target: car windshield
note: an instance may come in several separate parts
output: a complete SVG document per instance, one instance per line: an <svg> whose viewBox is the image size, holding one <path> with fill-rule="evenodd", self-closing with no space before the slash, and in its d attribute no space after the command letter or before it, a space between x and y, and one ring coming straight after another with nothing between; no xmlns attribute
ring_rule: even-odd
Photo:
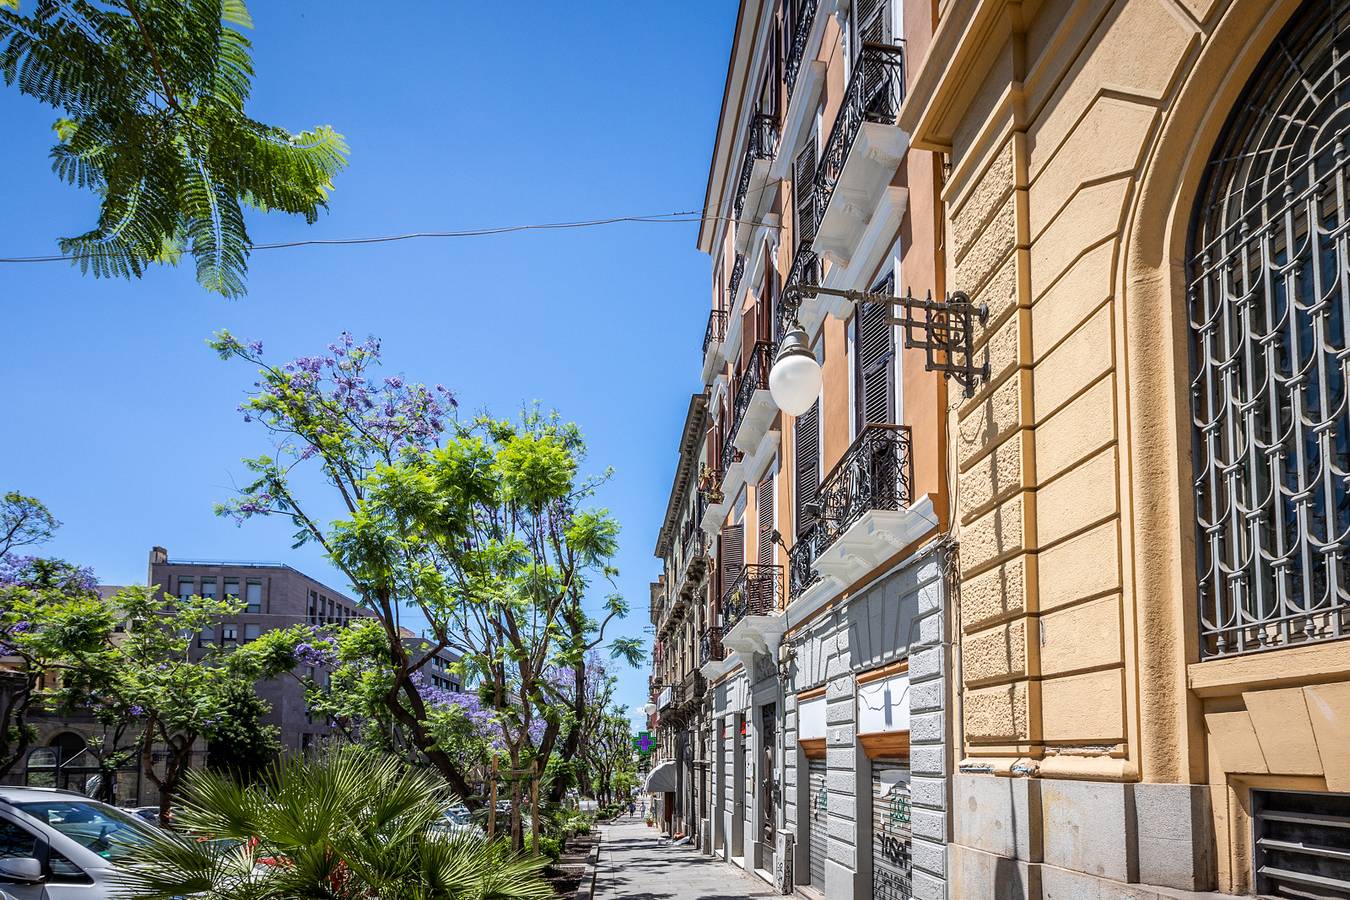
<svg viewBox="0 0 1350 900"><path fill-rule="evenodd" d="M21 811L44 823L104 858L114 860L125 858L136 844L141 844L154 835L154 827L131 815L106 805L90 801L68 800L64 799L38 802L22 802L14 804Z"/></svg>

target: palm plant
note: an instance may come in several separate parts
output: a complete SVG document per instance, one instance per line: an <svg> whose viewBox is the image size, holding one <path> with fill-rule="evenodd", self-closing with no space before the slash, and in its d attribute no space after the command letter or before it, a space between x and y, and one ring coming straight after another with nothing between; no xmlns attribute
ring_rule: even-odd
<svg viewBox="0 0 1350 900"><path fill-rule="evenodd" d="M65 113L54 125L59 141L51 152L55 174L72 185L93 190L101 196L100 220L90 232L61 240L61 250L94 276L140 276L151 261L172 262L185 250L195 257L198 281L207 289L231 297L244 293L249 240L242 212L246 206L303 215L311 224L324 204L333 177L345 164L347 151L341 135L326 125L299 134L259 122L244 114L253 75L249 41L244 32L252 23L242 0L0 0L0 76L26 94Z"/></svg>
<svg viewBox="0 0 1350 900"><path fill-rule="evenodd" d="M448 833L442 827L444 811L455 802L449 787L433 772L411 768L394 758L350 747L313 762L294 758L279 764L257 785L241 785L224 775L195 771L186 787L184 806L175 818L176 833L164 832L140 841L121 882L134 900L169 900L186 896L211 900L298 900L318 897L341 900L543 900L553 893L541 876L546 861L512 854L505 844L464 832Z"/></svg>

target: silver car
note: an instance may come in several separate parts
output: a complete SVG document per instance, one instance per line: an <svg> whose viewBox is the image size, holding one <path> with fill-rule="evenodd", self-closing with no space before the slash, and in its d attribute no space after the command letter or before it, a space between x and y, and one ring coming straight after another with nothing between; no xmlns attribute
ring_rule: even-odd
<svg viewBox="0 0 1350 900"><path fill-rule="evenodd" d="M155 835L155 827L124 811L73 792L38 788L0 787L0 898L7 894L15 900L109 900L118 896L111 881L119 862L138 841Z"/></svg>

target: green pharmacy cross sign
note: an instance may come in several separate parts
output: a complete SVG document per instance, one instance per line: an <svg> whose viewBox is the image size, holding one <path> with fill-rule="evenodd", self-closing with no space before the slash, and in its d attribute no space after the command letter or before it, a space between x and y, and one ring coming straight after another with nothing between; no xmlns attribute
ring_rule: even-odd
<svg viewBox="0 0 1350 900"><path fill-rule="evenodd" d="M636 750L643 755L647 755L651 753L654 746L654 742L649 732L643 731L633 738L633 745Z"/></svg>

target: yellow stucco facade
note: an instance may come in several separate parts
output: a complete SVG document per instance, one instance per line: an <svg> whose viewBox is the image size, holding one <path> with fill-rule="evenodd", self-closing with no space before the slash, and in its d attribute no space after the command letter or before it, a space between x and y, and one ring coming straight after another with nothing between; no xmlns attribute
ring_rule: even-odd
<svg viewBox="0 0 1350 900"><path fill-rule="evenodd" d="M992 374L972 398L951 401L949 474L960 549L960 598L954 630L960 659L952 702L960 768L1001 776L1210 786L1216 888L1238 894L1252 891L1249 792L1255 786L1350 792L1350 643L1334 642L1199 663L1184 263L1192 211L1212 149L1241 89L1299 2L1292 0L949 0L938 5L938 27L900 120L917 146L949 155L943 199L947 282L990 308L976 343Z"/></svg>

